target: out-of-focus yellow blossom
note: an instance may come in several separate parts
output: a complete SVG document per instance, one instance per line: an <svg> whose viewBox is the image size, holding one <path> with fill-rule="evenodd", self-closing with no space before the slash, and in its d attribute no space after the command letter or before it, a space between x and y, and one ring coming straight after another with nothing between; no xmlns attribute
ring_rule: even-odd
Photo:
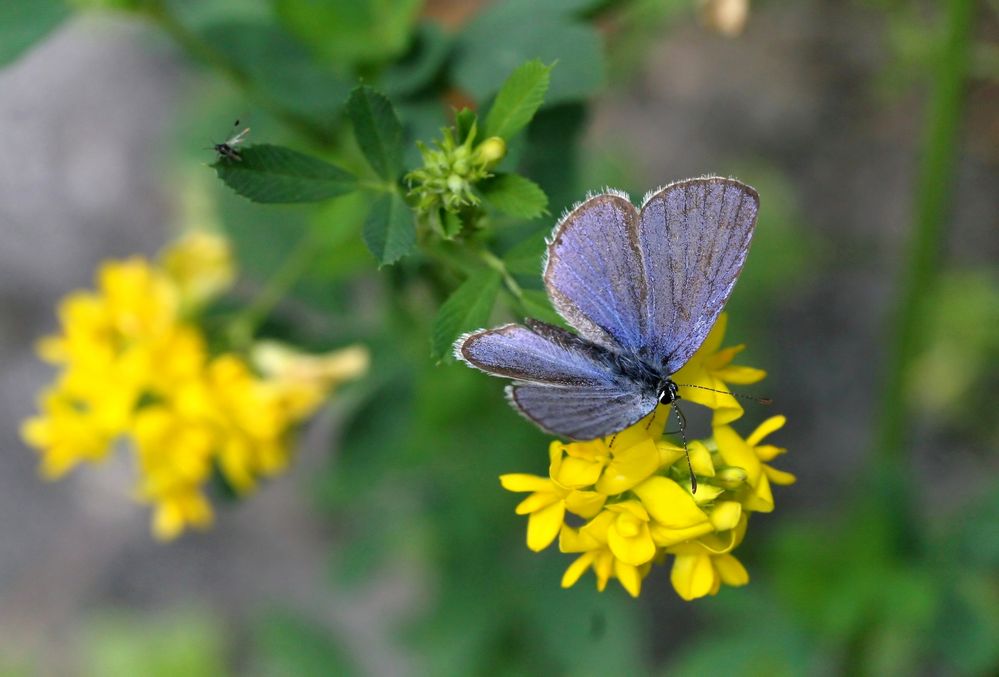
<svg viewBox="0 0 999 677"><path fill-rule="evenodd" d="M186 527L206 528L214 517L204 488L216 472L238 493L252 491L259 479L279 472L288 465L293 427L313 413L338 383L361 375L367 367L367 353L359 346L313 358L284 348L284 361L272 362L258 375L247 361L233 352L210 356L203 333L180 312L203 302L226 286L233 275L227 245L212 237L191 236L165 252L163 266L139 258L106 263L98 270L96 291L72 293L59 307L62 332L39 343L40 355L63 368L54 385L44 392L39 404L40 414L24 423L23 439L42 453L41 472L46 478L58 478L81 462L105 459L120 438L129 441L138 461L137 499L154 505L152 532L160 539L176 538Z"/></svg>
<svg viewBox="0 0 999 677"><path fill-rule="evenodd" d="M222 236L202 230L193 230L166 249L162 257L164 270L178 288L180 296L186 305L197 306L229 288L235 279L235 268L229 241Z"/></svg>
<svg viewBox="0 0 999 677"><path fill-rule="evenodd" d="M700 348L682 368L670 378L680 386L679 393L681 398L711 408L713 412L713 425L723 425L738 419L743 415L743 409L735 397L729 394L730 385L746 385L758 382L765 378L767 372L755 368L730 364L736 355L746 347L742 344L721 349L727 325L727 313L722 313Z"/></svg>
<svg viewBox="0 0 999 677"><path fill-rule="evenodd" d="M670 406L661 406L650 416L613 436L589 441L551 442L549 477L519 474L502 475L501 483L508 490L533 492L517 508L517 514L528 514L528 546L536 552L548 546L558 533L560 551L578 555L563 575L562 587L572 587L589 569L595 573L598 590L604 590L609 580L616 578L629 594L638 597L644 577L672 557L671 582L682 599L689 600L717 593L722 585L739 586L748 583L748 572L731 552L743 541L751 511L768 512L774 508L769 483L792 483L794 476L771 468L765 463L785 450L760 443L765 436L783 426L785 417L777 416L765 421L745 441L719 419L729 422L743 413L731 396L690 399L715 409L715 437L688 442L689 466L683 447L664 435L664 423L670 419ZM726 383L750 383L764 378L762 370L729 365L741 346L719 350L726 325L724 315L688 368L674 376L675 381L727 389ZM588 521L578 527L578 520L566 520L567 511ZM691 468L696 477L697 492L692 494Z"/></svg>
<svg viewBox="0 0 999 677"><path fill-rule="evenodd" d="M355 345L321 354L310 354L302 352L289 345L274 341L259 341L251 348L251 362L262 375L283 387L285 402L292 412L309 411L328 395L336 385L359 378L368 370L370 363L370 351L362 345Z"/></svg>

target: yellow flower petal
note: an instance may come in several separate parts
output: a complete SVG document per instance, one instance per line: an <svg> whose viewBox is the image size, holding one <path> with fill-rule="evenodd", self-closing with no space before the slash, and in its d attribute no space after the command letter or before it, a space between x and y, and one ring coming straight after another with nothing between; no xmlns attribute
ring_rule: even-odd
<svg viewBox="0 0 999 677"><path fill-rule="evenodd" d="M714 428L714 436L718 445L718 449L726 465L739 467L746 471L749 484L755 486L758 482L762 472L761 464L752 447L744 440L729 426L719 426Z"/></svg>
<svg viewBox="0 0 999 677"><path fill-rule="evenodd" d="M615 574L618 580L625 589L632 597L636 598L640 595L642 577L637 567L628 564L617 559L614 564L614 568Z"/></svg>
<svg viewBox="0 0 999 677"><path fill-rule="evenodd" d="M572 587L593 563L597 553L591 552L586 552L579 557L568 567L563 576L561 582L561 587L566 588Z"/></svg>
<svg viewBox="0 0 999 677"><path fill-rule="evenodd" d="M551 505L556 502L560 502L561 498L556 494L549 491L543 491L541 492L536 492L530 495L518 504L515 509L516 514L521 515L529 514L543 509Z"/></svg>
<svg viewBox="0 0 999 677"><path fill-rule="evenodd" d="M743 502L744 509L749 511L766 513L774 511L774 502L768 478L766 474L761 474L756 485L751 487L751 491L747 497Z"/></svg>
<svg viewBox="0 0 999 677"><path fill-rule="evenodd" d="M585 460L580 458L566 457L562 461L553 479L566 487L581 487L590 486L596 483L604 466L598 462Z"/></svg>
<svg viewBox="0 0 999 677"><path fill-rule="evenodd" d="M656 522L666 527L678 529L708 522L708 517L697 505L694 499L688 491L672 480L661 476L654 476L632 489L650 515Z"/></svg>
<svg viewBox="0 0 999 677"><path fill-rule="evenodd" d="M660 547L668 547L694 539L710 533L715 529L709 520L705 521L685 528L674 529L665 527L654 522L650 524L650 532L656 545Z"/></svg>
<svg viewBox="0 0 999 677"><path fill-rule="evenodd" d="M782 454L786 453L787 449L773 445L756 445L754 448L757 456L760 460L766 462L771 460Z"/></svg>
<svg viewBox="0 0 999 677"><path fill-rule="evenodd" d="M537 492L552 491L553 485L549 478L529 474L515 473L501 475L499 479L504 489L513 492Z"/></svg>
<svg viewBox="0 0 999 677"><path fill-rule="evenodd" d="M691 465L696 476L714 477L715 471L710 452L707 448L704 443L698 440L694 440L688 444Z"/></svg>
<svg viewBox="0 0 999 677"><path fill-rule="evenodd" d="M527 536L527 542L528 548L536 552L542 550L552 543L559 534L564 519L565 507L563 502L559 501L551 505L531 514L528 519Z"/></svg>
<svg viewBox="0 0 999 677"><path fill-rule="evenodd" d="M607 466L596 485L597 490L607 495L615 495L630 489L647 478L660 467L660 452L654 440L649 437L640 442L615 453L612 460Z"/></svg>
<svg viewBox="0 0 999 677"><path fill-rule="evenodd" d="M577 553L590 551L601 547L601 543L596 540L590 534L563 524L559 534L559 550L564 553Z"/></svg>
<svg viewBox="0 0 999 677"><path fill-rule="evenodd" d="M637 566L650 561L655 556L656 548L649 530L649 526L647 522L636 523L634 517L630 515L621 515L612 527L608 531L608 545L615 558L629 564Z"/></svg>
<svg viewBox="0 0 999 677"><path fill-rule="evenodd" d="M754 447L763 439L771 433L782 428L786 423L786 417L782 415L777 415L769 418L762 422L746 439L746 443Z"/></svg>
<svg viewBox="0 0 999 677"><path fill-rule="evenodd" d="M733 365L729 365L714 371L715 377L728 384L745 385L756 383L763 380L767 374L765 370L745 366Z"/></svg>
<svg viewBox="0 0 999 677"><path fill-rule="evenodd" d="M565 499L565 504L568 511L579 516L587 519L592 517L599 513L603 506L606 500L606 496L597 492L573 490L569 494Z"/></svg>
<svg viewBox="0 0 999 677"><path fill-rule="evenodd" d="M712 558L714 567L716 570L721 581L727 585L737 587L745 585L749 582L749 576L748 572L738 559L729 554L723 554Z"/></svg>
<svg viewBox="0 0 999 677"><path fill-rule="evenodd" d="M764 465L763 468L765 474L773 484L782 485L789 485L796 482L796 477L791 473L779 470L768 465Z"/></svg>
<svg viewBox="0 0 999 677"><path fill-rule="evenodd" d="M681 598L688 601L708 595L714 587L717 575L711 563L711 558L706 555L678 555L675 559L671 573L671 582L674 588Z"/></svg>
<svg viewBox="0 0 999 677"><path fill-rule="evenodd" d="M732 529L738 524L742 513L742 505L735 501L724 501L715 505L710 514L711 521L716 530L720 531L724 531Z"/></svg>

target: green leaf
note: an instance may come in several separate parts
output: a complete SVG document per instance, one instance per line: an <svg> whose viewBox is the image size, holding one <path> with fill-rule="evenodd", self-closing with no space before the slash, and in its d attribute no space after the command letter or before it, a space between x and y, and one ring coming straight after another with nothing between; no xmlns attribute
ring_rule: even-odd
<svg viewBox="0 0 999 677"><path fill-rule="evenodd" d="M450 354L452 344L462 333L483 327L488 321L500 287L501 277L499 272L491 268L477 271L468 277L443 304L434 323L431 355L435 359L440 360Z"/></svg>
<svg viewBox="0 0 999 677"><path fill-rule="evenodd" d="M386 193L379 196L373 204L364 226L363 234L365 242L381 266L391 264L413 251L416 240L415 226L410 208L397 193Z"/></svg>
<svg viewBox="0 0 999 677"><path fill-rule="evenodd" d="M508 271L513 274L518 275L541 276L541 261L546 249L546 239L551 231L549 228L544 228L527 237L512 247L503 257L504 262Z"/></svg>
<svg viewBox="0 0 999 677"><path fill-rule="evenodd" d="M357 668L349 652L328 629L287 612L276 612L264 619L256 630L253 647L258 654L258 662L267 668L261 674L291 674L304 676L338 674L357 674Z"/></svg>
<svg viewBox="0 0 999 677"><path fill-rule="evenodd" d="M522 289L521 305L521 309L527 317L536 318L555 325L564 326L565 322L553 308L546 292L542 290L534 289Z"/></svg>
<svg viewBox="0 0 999 677"><path fill-rule="evenodd" d="M25 51L59 25L69 15L70 10L66 3L60 0L3 0L0 4L0 65L13 61Z"/></svg>
<svg viewBox="0 0 999 677"><path fill-rule="evenodd" d="M419 0L275 0L276 13L287 27L330 63L347 65L389 60L405 52L409 42L412 27L416 21L423 2Z"/></svg>
<svg viewBox="0 0 999 677"><path fill-rule="evenodd" d="M421 24L405 57L389 66L382 75L380 82L382 87L393 97L408 97L433 84L445 64L452 47L452 38L436 24L428 21Z"/></svg>
<svg viewBox="0 0 999 677"><path fill-rule="evenodd" d="M263 203L287 203L319 201L353 192L357 186L355 177L347 171L321 160L281 146L262 144L239 149L241 161L221 159L213 165L219 177L237 193L253 201Z"/></svg>
<svg viewBox="0 0 999 677"><path fill-rule="evenodd" d="M519 66L505 81L490 109L485 122L485 137L496 136L509 139L527 125L542 103L550 81L550 74L555 64L547 66L538 60L531 60Z"/></svg>
<svg viewBox="0 0 999 677"><path fill-rule="evenodd" d="M351 120L357 141L368 162L378 175L390 181L395 181L402 169L403 139L402 128L390 101L382 94L366 86L359 86L353 90L346 106L347 112Z"/></svg>
<svg viewBox="0 0 999 677"><path fill-rule="evenodd" d="M331 130L350 90L349 84L325 66L317 63L310 53L286 31L276 26L246 19L224 19L195 30L232 69L246 79L251 93L266 99L282 109L308 117L310 121L325 131Z"/></svg>
<svg viewBox="0 0 999 677"><path fill-rule="evenodd" d="M485 200L498 210L513 217L531 219L536 218L545 214L548 202L546 194L537 184L518 174L500 173L481 182L477 185Z"/></svg>
<svg viewBox="0 0 999 677"><path fill-rule="evenodd" d="M539 59L546 64L558 61L558 66L551 75L551 82L546 98L546 105L586 98L600 87L604 80L604 62L601 39L595 28L583 22L568 12L546 9L546 2L508 1L494 3L474 18L459 35L453 72L455 83L479 101L484 101L499 90L509 73L529 59Z"/></svg>

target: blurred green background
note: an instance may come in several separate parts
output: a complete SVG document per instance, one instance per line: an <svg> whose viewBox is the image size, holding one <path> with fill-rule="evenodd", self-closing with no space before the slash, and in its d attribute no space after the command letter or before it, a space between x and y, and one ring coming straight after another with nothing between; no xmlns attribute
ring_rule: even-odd
<svg viewBox="0 0 999 677"><path fill-rule="evenodd" d="M993 674L999 671L999 429L994 412L999 400L999 2L878 0L778 2L446 0L77 0L70 4L8 0L0 9L0 123L9 146L0 164L3 396L0 469L0 674ZM524 522L496 479L501 472L545 472L548 440L504 405L500 384L460 366L432 362L428 344L437 303L426 290L410 284L429 263L418 256L379 270L359 237L367 206L355 195L311 206L252 205L224 188L207 165L237 116L251 127L253 140L281 143L356 166L361 157L343 123L342 105L359 79L389 94L411 140L436 138L452 107L486 103L514 67L534 57L557 62L545 105L505 161L546 189L554 216L588 191L609 184L639 196L655 185L707 172L736 176L760 190L762 207L756 240L730 305L729 343L748 343L743 362L769 370L763 389L790 421L776 442L790 449L781 466L800 479L776 492L775 514L757 518L740 554L751 574L750 585L688 604L675 597L665 569L651 574L638 601L615 586L598 595L589 576L568 591L558 585L569 558L556 552L530 553L523 544ZM275 273L307 229L321 234L310 266L264 331L316 350L363 340L375 358L370 377L345 389L303 433L296 466L245 501L222 504L215 529L164 546L151 541L143 508L128 502L129 466L114 462L44 486L15 430L50 373L32 356L32 340L53 329L56 299L88 281L100 259L154 251L192 219L218 220L232 239L243 275L237 303ZM509 244L551 228L553 216L509 226ZM537 256L514 273L527 288L539 289ZM728 17L746 4L745 25Z"/></svg>

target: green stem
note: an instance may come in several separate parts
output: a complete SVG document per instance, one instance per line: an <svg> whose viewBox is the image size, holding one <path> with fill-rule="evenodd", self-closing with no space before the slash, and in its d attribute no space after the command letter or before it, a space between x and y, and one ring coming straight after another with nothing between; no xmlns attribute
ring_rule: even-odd
<svg viewBox="0 0 999 677"><path fill-rule="evenodd" d="M906 380L920 347L920 322L926 311L925 303L940 267L939 255L947 213L950 207L954 168L959 149L959 135L969 63L971 32L976 4L973 0L950 0L947 5L946 32L937 63L925 126L920 172L916 189L915 220L906 266L900 284L900 297L894 322L883 388L875 453L888 467L900 468L904 458L908 414Z"/></svg>
<svg viewBox="0 0 999 677"><path fill-rule="evenodd" d="M523 293L522 289L507 269L504 261L487 249L482 249L478 252L480 257L487 265L500 273L508 289L518 301L523 301Z"/></svg>
<svg viewBox="0 0 999 677"><path fill-rule="evenodd" d="M249 305L235 316L230 325L230 335L235 345L243 347L248 346L259 326L309 267L317 250L316 244L317 228L312 226L301 237L286 257L279 268L268 280Z"/></svg>

